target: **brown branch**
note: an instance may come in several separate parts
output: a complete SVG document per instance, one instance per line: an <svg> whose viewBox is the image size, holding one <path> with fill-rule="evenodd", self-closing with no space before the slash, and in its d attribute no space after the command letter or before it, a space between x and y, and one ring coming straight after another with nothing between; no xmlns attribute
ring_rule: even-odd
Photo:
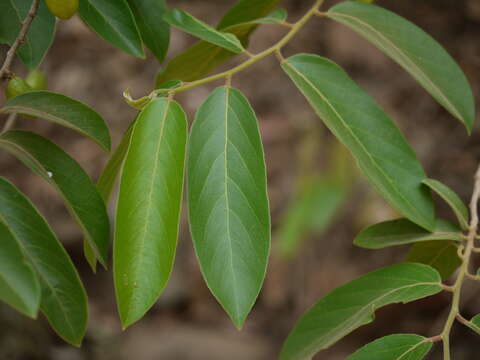
<svg viewBox="0 0 480 360"><path fill-rule="evenodd" d="M31 7L27 15L21 24L21 28L19 33L17 37L12 45L8 51L4 62L0 70L0 80L7 80L11 78L11 72L10 68L14 58L16 52L22 43L24 42L30 26L37 13L39 5L40 0L33 0Z"/></svg>

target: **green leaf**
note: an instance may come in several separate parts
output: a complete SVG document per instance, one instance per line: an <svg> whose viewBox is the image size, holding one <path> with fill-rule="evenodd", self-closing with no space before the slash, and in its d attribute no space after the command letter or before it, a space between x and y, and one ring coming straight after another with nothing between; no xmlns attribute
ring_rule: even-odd
<svg viewBox="0 0 480 360"><path fill-rule="evenodd" d="M474 100L471 89L465 76L461 69L451 57L433 38L411 22L387 10L377 6L359 2L345 1L333 7L327 12L327 16L349 27L368 40L395 61L414 77L432 96L456 118L464 123L470 134L475 116Z"/></svg>
<svg viewBox="0 0 480 360"><path fill-rule="evenodd" d="M20 113L46 119L77 131L84 135L89 137L99 144L103 148L109 151L111 142L108 128L105 122L98 113L86 105L76 100L70 98L61 94L45 91L32 91L15 97L8 100L0 110L0 112L9 113Z"/></svg>
<svg viewBox="0 0 480 360"><path fill-rule="evenodd" d="M480 335L480 314L475 316L466 324L469 327L478 334Z"/></svg>
<svg viewBox="0 0 480 360"><path fill-rule="evenodd" d="M383 337L372 342L366 345L348 357L347 360L422 360L432 348L433 344L430 340L424 337L412 334L396 334Z"/></svg>
<svg viewBox="0 0 480 360"><path fill-rule="evenodd" d="M157 75L156 86L170 80L193 81L202 77L224 63L236 54L223 48L204 41L200 41L185 51L175 57L167 64L166 68ZM234 35L241 41L243 48L247 47L249 37L258 25L247 22L268 15L275 7L280 0L242 0L237 4L224 16L217 29Z"/></svg>
<svg viewBox="0 0 480 360"><path fill-rule="evenodd" d="M426 179L422 182L434 191L441 197L445 200L447 204L451 207L455 214L458 219L459 223L464 230L468 229L468 224L469 212L467 208L463 202L457 194L451 189L447 186L436 180L432 179Z"/></svg>
<svg viewBox="0 0 480 360"><path fill-rule="evenodd" d="M170 28L167 23L162 20L163 15L167 12L166 0L127 0L135 17L143 41L156 57L160 63L163 62L168 50L170 41Z"/></svg>
<svg viewBox="0 0 480 360"><path fill-rule="evenodd" d="M114 153L111 156L101 174L97 182L97 189L107 206L108 204L116 182L118 175L123 164L130 140L135 119L130 125L123 136L121 141ZM93 272L96 273L96 257L92 248L88 245L88 240L84 240L84 254Z"/></svg>
<svg viewBox="0 0 480 360"><path fill-rule="evenodd" d="M270 226L269 207L266 186L266 174L263 150L256 116L248 101L238 90L227 87L218 87L208 98L198 110L190 135L188 162L188 197L190 230L202 273L210 290L228 314L237 328L241 328L259 293L265 276L270 245Z"/></svg>
<svg viewBox="0 0 480 360"><path fill-rule="evenodd" d="M315 55L301 54L286 59L282 64L283 68L304 95L320 117L334 134L351 152L367 177L383 197L408 219L429 230L434 230L434 221L433 204L429 191L422 183L426 176L413 151L398 128L373 99L354 83L339 66L327 59Z"/></svg>
<svg viewBox="0 0 480 360"><path fill-rule="evenodd" d="M36 318L40 303L41 289L36 274L31 266L27 261L21 248L18 240L12 233L4 222L0 213L0 234L1 238L0 255L0 299L20 312L32 318Z"/></svg>
<svg viewBox="0 0 480 360"><path fill-rule="evenodd" d="M436 219L435 228L433 232L428 231L406 219L397 219L379 223L368 227L360 232L355 238L353 243L360 247L371 249L381 249L386 247L436 240L446 240L463 241L461 230L456 226L443 219Z"/></svg>
<svg viewBox="0 0 480 360"><path fill-rule="evenodd" d="M30 69L36 68L42 61L53 41L55 30L55 17L50 13L45 4L44 1L40 1L38 12L31 24L23 45L18 49L17 54L23 63ZM21 24L28 12L32 4L33 0L2 0L0 3L0 43L12 45L20 32Z"/></svg>
<svg viewBox="0 0 480 360"><path fill-rule="evenodd" d="M207 42L211 43L226 49L235 53L240 53L244 51L244 49L238 38L234 35L229 33L225 33L217 30L202 21L183 11L178 9L173 9L164 15L163 19L172 26L176 27Z"/></svg>
<svg viewBox="0 0 480 360"><path fill-rule="evenodd" d="M407 261L425 264L425 265L429 265L437 270L441 274L442 279L446 279L460 266L462 262L457 253L457 244L451 241L429 241L427 242L417 243L411 248L407 256Z"/></svg>
<svg viewBox="0 0 480 360"><path fill-rule="evenodd" d="M273 11L266 16L261 18L255 19L249 22L250 23L263 24L280 24L284 23L288 15L287 11L284 9L279 8Z"/></svg>
<svg viewBox="0 0 480 360"><path fill-rule="evenodd" d="M42 291L40 308L56 332L65 340L73 345L80 346L86 329L88 315L86 294L77 272L67 253L43 218L27 198L5 179L0 178L0 216L11 232L19 241L25 255L38 275Z"/></svg>
<svg viewBox="0 0 480 360"><path fill-rule="evenodd" d="M0 136L0 147L10 152L59 191L64 200L67 207L80 226L100 262L106 267L108 254L109 236L109 220L103 200L89 177L77 162L56 145L44 138L31 132L21 131L10 131Z"/></svg>
<svg viewBox="0 0 480 360"><path fill-rule="evenodd" d="M296 254L301 244L302 238L310 232L314 232L318 234L322 233L326 230L333 220L339 209L344 204L350 188L344 183L327 178L321 177L315 177L304 182L288 208L282 220L279 228L277 234L279 249L281 254L286 257L291 257Z"/></svg>
<svg viewBox="0 0 480 360"><path fill-rule="evenodd" d="M131 138L122 172L116 218L114 257L114 275L117 300L122 326L125 328L140 319L157 300L167 283L173 266L177 241L183 185L187 131L186 115L178 104L166 98L157 98L148 104L140 113L133 127Z"/></svg>
<svg viewBox="0 0 480 360"><path fill-rule="evenodd" d="M127 53L140 58L145 58L141 38L141 37L131 10L126 0L80 0L79 14L83 21L101 37L106 41L119 48Z"/></svg>
<svg viewBox="0 0 480 360"><path fill-rule="evenodd" d="M309 359L319 351L327 348L357 328L373 321L375 309L394 303L406 303L429 296L433 295L442 291L441 278L436 270L428 266L420 264L405 263L391 266L369 273L346 284L337 288L314 305L299 321L288 337L283 347L280 360Z"/></svg>

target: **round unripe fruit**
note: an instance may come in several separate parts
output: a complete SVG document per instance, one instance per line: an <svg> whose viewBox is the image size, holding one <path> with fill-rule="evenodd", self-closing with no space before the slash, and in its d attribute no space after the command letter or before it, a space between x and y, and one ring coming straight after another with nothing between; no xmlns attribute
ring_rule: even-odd
<svg viewBox="0 0 480 360"><path fill-rule="evenodd" d="M30 86L32 90L43 90L47 89L47 79L44 73L43 73L38 70L32 70L27 76L25 79L26 83Z"/></svg>
<svg viewBox="0 0 480 360"><path fill-rule="evenodd" d="M29 91L32 91L32 89L22 78L14 76L8 83L5 93L7 99L17 96Z"/></svg>
<svg viewBox="0 0 480 360"><path fill-rule="evenodd" d="M59 18L64 19L68 19L72 17L77 11L79 6L79 0L45 0L48 8L52 14Z"/></svg>

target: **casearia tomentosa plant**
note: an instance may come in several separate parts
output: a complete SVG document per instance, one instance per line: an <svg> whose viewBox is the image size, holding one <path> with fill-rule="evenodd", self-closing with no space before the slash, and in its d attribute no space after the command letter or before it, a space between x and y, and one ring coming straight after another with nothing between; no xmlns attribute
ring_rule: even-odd
<svg viewBox="0 0 480 360"><path fill-rule="evenodd" d="M437 42L409 21L368 2L344 1L322 12L323 0L319 0L295 23L288 22L286 10L276 8L280 0L241 0L225 14L216 29L180 9L167 10L165 1L137 0L102 2L91 0L60 2L53 0L6 0L0 15L0 22L11 21L12 27L0 27L0 41L11 46L0 71L0 79L9 81L8 99L0 111L10 115L0 138L0 147L17 157L57 189L85 234L85 255L94 272L98 261L104 266L108 263L109 223L105 207L120 174L120 184L115 223L113 270L120 319L124 328L141 319L158 298L168 282L175 256L185 178L190 229L196 253L206 284L236 326L241 329L259 293L264 279L270 250L270 220L263 149L256 116L246 97L231 85L235 75L269 55L276 55L282 68L332 133L348 148L369 181L404 218L376 224L362 231L354 240L355 245L373 249L413 243L408 262L373 271L330 292L303 315L284 343L280 359L307 359L373 319L375 310L390 303L409 302L445 291L452 293L451 308L441 334L397 334L380 338L347 357L351 360L423 359L436 342L443 342L444 359L451 359L450 332L456 320L480 334L480 315L466 320L460 313L461 292L466 280L480 280L480 275L471 271L471 257L479 252L477 203L480 196L480 169L477 173L469 210L448 186L428 178L402 133L379 105L336 64L319 55L299 54L284 59L281 51L312 18L330 19L346 25L384 52L414 77L436 100L471 132L475 115L473 95L462 70ZM104 120L89 107L63 95L46 91L43 75L36 70L52 42L56 16L67 18L78 10L83 21L108 42L141 59L146 45L161 63L168 49L169 24L201 39L198 43L172 59L158 76L156 90L136 101L125 91L126 102L140 110L95 185L74 159L48 139L27 131L11 130L17 114L39 117L63 125L91 138L106 150L110 150L110 136ZM0 229L3 241L0 247L0 299L26 315L34 318L41 310L57 333L68 342L79 346L84 338L88 314L85 289L70 258L35 206L8 181L0 178ZM214 90L199 108L189 132L185 113L174 99L176 94L219 79L226 83ZM249 36L261 23L282 26L289 30L277 43L256 55L247 50ZM458 219L458 225L435 217L431 190L448 203ZM209 72L236 54L247 55L247 60L229 70L208 77ZM25 82L9 70L16 54L32 72ZM438 257L435 267L422 264L429 255ZM454 282L450 286L443 282L457 269Z"/></svg>

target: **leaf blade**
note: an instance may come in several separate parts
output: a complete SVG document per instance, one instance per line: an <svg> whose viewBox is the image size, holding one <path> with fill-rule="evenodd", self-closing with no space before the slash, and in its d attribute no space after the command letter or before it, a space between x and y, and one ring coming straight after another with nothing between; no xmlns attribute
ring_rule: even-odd
<svg viewBox="0 0 480 360"><path fill-rule="evenodd" d="M416 243L410 250L407 256L407 261L420 263L431 266L436 269L444 280L448 278L461 264L462 262L458 255L457 244L451 241L428 241L426 242Z"/></svg>
<svg viewBox="0 0 480 360"><path fill-rule="evenodd" d="M240 53L245 50L239 40L232 34L219 31L207 24L184 11L177 9L172 9L164 15L163 19L169 24L180 29L205 41L213 44L235 53Z"/></svg>
<svg viewBox="0 0 480 360"><path fill-rule="evenodd" d="M444 199L451 208L455 214L461 226L464 230L468 229L468 224L469 212L467 207L456 193L451 189L445 185L438 181L433 179L426 179L422 182L438 194L442 199Z"/></svg>
<svg viewBox="0 0 480 360"><path fill-rule="evenodd" d="M21 131L10 131L0 136L0 147L8 151L59 191L73 217L80 226L100 262L106 267L108 255L109 233L109 221L104 202L88 176L78 163L57 146L48 140L31 132Z"/></svg>
<svg viewBox="0 0 480 360"><path fill-rule="evenodd" d="M0 214L0 233L2 241L0 248L0 299L23 314L32 318L36 318L40 303L40 286L35 272L31 265L27 262L17 238L12 233L4 222Z"/></svg>
<svg viewBox="0 0 480 360"><path fill-rule="evenodd" d="M400 65L416 79L442 106L465 125L470 134L475 116L474 101L471 89L465 76L461 69L446 51L429 35L409 21L387 10L377 6L359 2L347 1L333 7L327 12L327 16L349 27L371 42ZM428 59L435 59L434 63Z"/></svg>
<svg viewBox="0 0 480 360"><path fill-rule="evenodd" d="M304 95L317 114L334 134L352 153L366 176L384 198L388 201L401 213L412 221L429 230L433 230L434 225L433 204L430 194L422 183L426 176L414 153L400 131L370 96L357 86L339 66L329 60L316 55L300 54L291 57L283 61L282 67ZM352 106L352 98L355 102Z"/></svg>
<svg viewBox="0 0 480 360"><path fill-rule="evenodd" d="M178 104L166 98L157 98L148 104L142 111L134 124L122 172L116 218L114 257L114 277L118 308L124 329L141 318L154 303L166 285L172 269L177 241L182 197L187 129L186 115ZM148 159L145 154L151 155Z"/></svg>
<svg viewBox="0 0 480 360"><path fill-rule="evenodd" d="M12 233L18 238L27 257L38 275L42 289L41 303L40 307L55 331L66 341L76 346L80 345L86 330L88 314L86 292L74 266L67 253L50 228L45 220L27 198L6 179L0 177L0 213L4 221L9 227ZM28 218L28 223L24 221Z"/></svg>
<svg viewBox="0 0 480 360"><path fill-rule="evenodd" d="M15 97L8 100L0 110L0 112L9 113L20 113L43 118L72 129L92 139L104 149L110 151L111 142L108 128L105 122L98 113L86 105L78 101L61 94L45 91L32 91Z"/></svg>
<svg viewBox="0 0 480 360"><path fill-rule="evenodd" d="M424 337L412 334L395 334L380 338L364 346L348 357L347 360L418 360L422 360L426 356L433 346L433 343Z"/></svg>
<svg viewBox="0 0 480 360"><path fill-rule="evenodd" d="M407 263L391 266L369 273L337 288L314 305L311 309L307 311L297 323L285 342L280 356L280 360L293 360L309 358L319 351L327 348L355 329L372 321L375 310L386 305L399 302L405 303L436 294L442 291L441 279L437 271L428 266L419 264Z"/></svg>
<svg viewBox="0 0 480 360"><path fill-rule="evenodd" d="M445 220L440 219L436 219L434 232L430 232L426 230L406 219L396 219L375 224L364 229L356 236L353 243L360 247L371 249L381 249L387 247L408 244L418 242L437 240L452 240L460 242L464 240L460 229Z"/></svg>
<svg viewBox="0 0 480 360"><path fill-rule="evenodd" d="M212 293L228 314L237 328L242 326L259 293L265 275L270 244L270 226L269 209L266 186L266 174L263 151L256 117L246 98L238 90L227 87L218 87L208 98L198 110L191 130L188 160L188 193L190 230L202 273Z"/></svg>
<svg viewBox="0 0 480 360"><path fill-rule="evenodd" d="M142 44L141 37L131 10L126 0L80 0L79 15L83 21L97 33L103 39L114 46L136 57L141 58L145 57Z"/></svg>

